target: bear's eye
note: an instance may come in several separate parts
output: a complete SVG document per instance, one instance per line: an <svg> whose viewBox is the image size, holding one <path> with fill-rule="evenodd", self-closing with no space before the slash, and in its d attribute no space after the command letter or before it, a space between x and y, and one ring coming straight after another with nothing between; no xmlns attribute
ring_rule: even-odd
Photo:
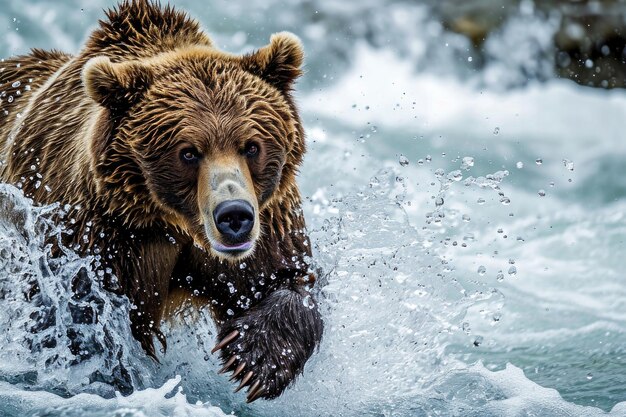
<svg viewBox="0 0 626 417"><path fill-rule="evenodd" d="M246 145L245 151L245 155L250 158L257 156L259 152L259 147L256 143L252 142Z"/></svg>
<svg viewBox="0 0 626 417"><path fill-rule="evenodd" d="M200 157L198 151L192 148L186 148L181 151L180 156L183 161L187 163L197 163Z"/></svg>

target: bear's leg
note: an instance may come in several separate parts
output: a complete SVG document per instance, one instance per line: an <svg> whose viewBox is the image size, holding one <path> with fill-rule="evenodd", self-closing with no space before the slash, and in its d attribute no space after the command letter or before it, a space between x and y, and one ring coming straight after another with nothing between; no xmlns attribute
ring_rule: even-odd
<svg viewBox="0 0 626 417"><path fill-rule="evenodd" d="M251 402L261 397L269 399L279 396L284 390L303 370L305 364L321 340L323 325L319 311L310 294L302 289L281 289L273 292L258 304L237 318L225 323L220 329L218 337L219 341L213 351L221 350L221 357L225 364L220 372L235 371L231 379L241 382L236 391L249 386L247 401Z"/></svg>
<svg viewBox="0 0 626 417"><path fill-rule="evenodd" d="M168 297L170 279L180 253L180 245L172 242L165 236L134 231L126 246L119 241L110 246L120 255L113 258L111 269L115 272L121 287L133 305L130 315L131 328L134 338L139 341L146 353L153 358L157 359L156 352L153 341L153 336L157 337L165 351L166 345L165 338L160 328L164 305Z"/></svg>

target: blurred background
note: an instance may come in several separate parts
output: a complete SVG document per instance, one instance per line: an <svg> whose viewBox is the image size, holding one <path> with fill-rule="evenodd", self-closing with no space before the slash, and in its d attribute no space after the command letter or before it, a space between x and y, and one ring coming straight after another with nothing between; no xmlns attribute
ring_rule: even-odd
<svg viewBox="0 0 626 417"><path fill-rule="evenodd" d="M178 0L171 2L195 13L213 35L232 50L244 50L264 41L268 33L283 30L295 31L305 42L310 56L316 58L321 55L326 60L310 59L308 68L316 70L306 78L310 83L321 82L320 75L336 76L349 65L354 55L354 42L360 40L373 47L391 50L412 62L417 70L431 70L466 76L471 72L487 70L482 80L492 85L507 87L522 85L532 80L545 80L557 77L568 79L585 86L608 88L624 87L625 5L621 0L460 0L389 1L385 0L367 0L356 6L327 1L269 1L258 4L218 1L201 6L193 0ZM27 2L3 0L2 17L5 26L1 44L3 56L27 51L35 43L38 47L76 50L93 27L103 8L113 6L117 2L102 0L87 2L65 0L55 3L33 0Z"/></svg>
<svg viewBox="0 0 626 417"><path fill-rule="evenodd" d="M436 0L414 1L363 0L359 2L271 0L261 2L177 0L170 2L198 19L220 48L240 54L265 45L272 33L288 29L302 38L306 52L306 73L297 86L297 98L307 130L309 150L299 178L317 266L322 272L318 290L326 324L325 340L296 385L278 400L246 405L214 371L219 365L206 353L213 344L210 319L194 325L207 337L194 337L179 328L170 329L174 341L159 367L144 363L123 333L117 337L141 377L134 382L134 389L159 388L156 392L139 391L128 400L92 400L93 414L118 412L128 405L138 414L222 415L312 416L539 415L545 416L626 415L626 134L626 1ZM0 0L0 57L26 53L31 46L77 52L112 1L42 0ZM105 367L106 357L85 368L68 366L59 378L59 346L38 369L28 352L18 368L0 365L0 398L6 400L6 410L51 412L51 403L79 416L86 404L73 395L84 391L111 397L111 391L94 385L90 374ZM25 336L11 325L13 306L0 316L13 341ZM34 260L41 249L30 245L27 253ZM15 350L6 348L0 358L9 361ZM47 396L49 392L65 392L64 399ZM178 383L186 397L174 394Z"/></svg>

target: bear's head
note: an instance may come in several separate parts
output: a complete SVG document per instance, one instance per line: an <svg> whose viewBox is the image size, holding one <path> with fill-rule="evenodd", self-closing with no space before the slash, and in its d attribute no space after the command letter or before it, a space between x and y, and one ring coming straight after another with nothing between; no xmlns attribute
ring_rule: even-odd
<svg viewBox="0 0 626 417"><path fill-rule="evenodd" d="M132 223L164 223L190 236L196 243L223 259L238 260L251 254L265 229L261 222L271 217L263 213L271 205L278 206L294 192L296 171L304 152L304 139L300 121L290 93L294 82L301 73L303 54L300 41L288 32L272 35L269 45L245 56L232 56L208 46L183 47L148 58L130 60L114 56L93 56L84 66L82 76L87 95L99 105L98 117L89 147L97 186L108 195L111 206L104 209L117 216L134 216Z"/></svg>

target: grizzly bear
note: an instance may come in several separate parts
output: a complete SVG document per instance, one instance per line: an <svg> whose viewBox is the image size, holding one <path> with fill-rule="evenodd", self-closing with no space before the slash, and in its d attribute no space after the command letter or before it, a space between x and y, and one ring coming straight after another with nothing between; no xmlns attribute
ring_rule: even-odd
<svg viewBox="0 0 626 417"><path fill-rule="evenodd" d="M130 318L133 334L148 354L156 359L153 336L165 347L165 339L159 327L162 320L167 320L182 306L209 307L219 331L214 351L219 351L223 366L221 372L233 371L233 379L239 382L238 390L248 386L247 401L277 397L299 375L321 339L323 327L320 314L310 292L315 278L308 265L311 253L296 178L305 151L304 132L292 94L293 83L302 74L303 52L299 39L288 33L273 34L269 45L241 57L218 51L196 22L182 12L148 0L126 0L108 13L77 55L34 49L30 54L11 58L0 64L0 180L18 185L25 195L40 205L59 202L70 210L64 215L73 233L64 234L60 245L93 257L100 285L112 292L126 295L133 306Z"/></svg>

